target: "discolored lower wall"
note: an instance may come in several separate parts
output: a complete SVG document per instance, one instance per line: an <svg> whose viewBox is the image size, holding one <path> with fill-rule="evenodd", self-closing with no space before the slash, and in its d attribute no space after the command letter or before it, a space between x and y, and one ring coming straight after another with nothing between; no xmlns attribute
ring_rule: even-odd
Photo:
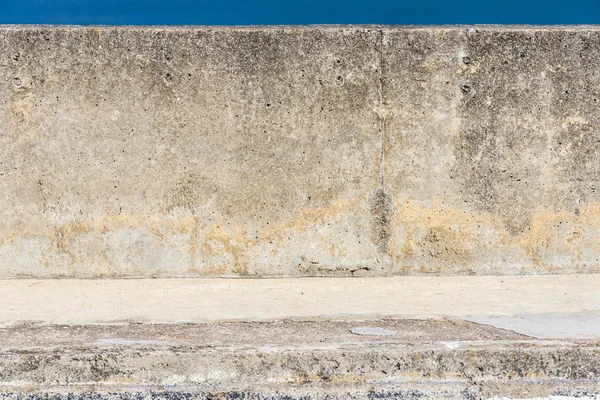
<svg viewBox="0 0 600 400"><path fill-rule="evenodd" d="M349 276L407 274L522 274L600 272L600 67L600 29L595 27L286 27L225 28L191 27L61 27L1 26L0 33L0 278L27 277Z"/></svg>

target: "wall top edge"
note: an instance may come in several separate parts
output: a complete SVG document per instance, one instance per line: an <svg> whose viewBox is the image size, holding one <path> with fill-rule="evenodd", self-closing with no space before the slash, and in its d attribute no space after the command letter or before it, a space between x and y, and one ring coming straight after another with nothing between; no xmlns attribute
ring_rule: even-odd
<svg viewBox="0 0 600 400"><path fill-rule="evenodd" d="M579 31L600 31L600 24L592 25L517 25L478 24L434 25L387 25L365 24L343 24L285 25L252 25L248 26L238 25L50 25L28 24L0 24L0 30L37 30L41 29L54 30L88 30L92 29L113 30L188 30L192 31L199 30L246 30L250 31L261 30L288 30L292 29L315 30L357 29L396 30L454 30L473 29L491 31L526 31L530 30L541 31L554 31L558 30Z"/></svg>

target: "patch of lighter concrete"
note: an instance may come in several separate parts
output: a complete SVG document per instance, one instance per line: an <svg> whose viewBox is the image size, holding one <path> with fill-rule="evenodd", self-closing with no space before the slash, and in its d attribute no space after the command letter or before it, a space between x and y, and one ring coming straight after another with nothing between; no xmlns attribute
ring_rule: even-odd
<svg viewBox="0 0 600 400"><path fill-rule="evenodd" d="M396 335L394 331L389 330L379 327L368 327L354 327L350 329L351 333L359 335L380 336L391 336Z"/></svg>
<svg viewBox="0 0 600 400"><path fill-rule="evenodd" d="M518 333L544 339L566 339L570 338L587 339L600 338L600 312L581 312L579 313L550 313L508 316L487 316L469 317L464 319L470 321L490 325L498 328L510 330Z"/></svg>

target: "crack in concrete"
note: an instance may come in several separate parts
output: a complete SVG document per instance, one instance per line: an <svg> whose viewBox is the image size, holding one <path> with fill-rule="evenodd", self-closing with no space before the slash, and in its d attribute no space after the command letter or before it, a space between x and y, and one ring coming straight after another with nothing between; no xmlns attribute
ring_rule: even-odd
<svg viewBox="0 0 600 400"><path fill-rule="evenodd" d="M387 255L389 241L391 234L391 216L392 198L386 193L385 178L385 152L386 130L386 121L390 112L385 101L385 77L384 70L385 66L384 57L384 31L380 29L379 31L379 102L375 110L379 120L380 148L379 162L380 166L379 177L379 188L371 199L372 229L372 239L376 246L380 254Z"/></svg>

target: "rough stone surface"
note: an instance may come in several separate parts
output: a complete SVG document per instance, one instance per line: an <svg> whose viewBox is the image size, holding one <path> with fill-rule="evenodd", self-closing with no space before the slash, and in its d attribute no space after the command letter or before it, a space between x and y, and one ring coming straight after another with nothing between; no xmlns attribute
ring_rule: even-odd
<svg viewBox="0 0 600 400"><path fill-rule="evenodd" d="M465 321L445 319L381 319L377 320L293 320L216 322L197 324L122 324L66 325L35 323L20 323L0 328L0 349L15 351L25 350L32 351L61 348L82 348L91 346L100 348L135 347L151 346L156 348L191 347L201 348L219 346L229 347L236 346L279 346L300 348L303 346L317 343L321 346L336 345L340 343L365 344L379 344L394 343L398 344L469 341L528 340L532 337L492 326ZM353 335L350 329L361 323L372 329L382 329L394 333L393 337L377 335Z"/></svg>
<svg viewBox="0 0 600 400"><path fill-rule="evenodd" d="M445 384L439 385L420 384L411 389L406 387L410 385L388 385L384 388L373 386L352 390L347 390L331 385L321 386L317 388L305 385L301 388L264 389L260 391L248 390L206 391L189 389L178 391L171 389L111 392L100 391L68 392L0 393L0 399L5 400L313 400L347 400L382 399L386 400L451 399L478 400L486 398L496 400L596 400L600 398L600 392L581 383L564 389L546 390L549 395L522 398L506 396L496 396L484 397L478 389L468 385L462 386ZM539 392L526 385L515 384L510 392L527 394L533 392Z"/></svg>
<svg viewBox="0 0 600 400"><path fill-rule="evenodd" d="M336 276L412 274L497 274L584 273L600 271L600 197L598 185L600 129L600 30L596 27L447 27L425 28L355 27L160 28L4 26L0 28L0 226L0 277L49 277Z"/></svg>
<svg viewBox="0 0 600 400"><path fill-rule="evenodd" d="M483 398L477 390L470 387L450 387L450 385L439 386L422 384L418 388L407 389L405 385L394 386L389 384L385 389L373 387L350 391L332 387L320 387L318 391L312 388L254 391L250 390L210 391L189 390L185 391L163 390L130 391L114 392L64 392L60 393L52 392L24 393L0 393L0 399L5 400L239 400L243 399L250 400L346 400L382 399L389 400L446 399L455 399L474 400ZM579 387L554 390L551 395L522 398L521 400L596 400L600 398L600 393L591 389L582 389L583 385ZM519 398L503 396L491 396L493 400L516 400ZM523 393L530 393L525 384L518 389Z"/></svg>
<svg viewBox="0 0 600 400"><path fill-rule="evenodd" d="M346 399L462 398L467 399L502 397L514 398L543 397L553 395L590 397L600 395L600 348L597 341L551 341L535 339L504 330L462 321L404 320L372 320L368 321L297 321L217 323L194 325L49 326L27 324L0 329L0 398L37 398L164 399ZM355 336L347 329L358 322L364 326L378 327L396 332L395 336L379 337Z"/></svg>

